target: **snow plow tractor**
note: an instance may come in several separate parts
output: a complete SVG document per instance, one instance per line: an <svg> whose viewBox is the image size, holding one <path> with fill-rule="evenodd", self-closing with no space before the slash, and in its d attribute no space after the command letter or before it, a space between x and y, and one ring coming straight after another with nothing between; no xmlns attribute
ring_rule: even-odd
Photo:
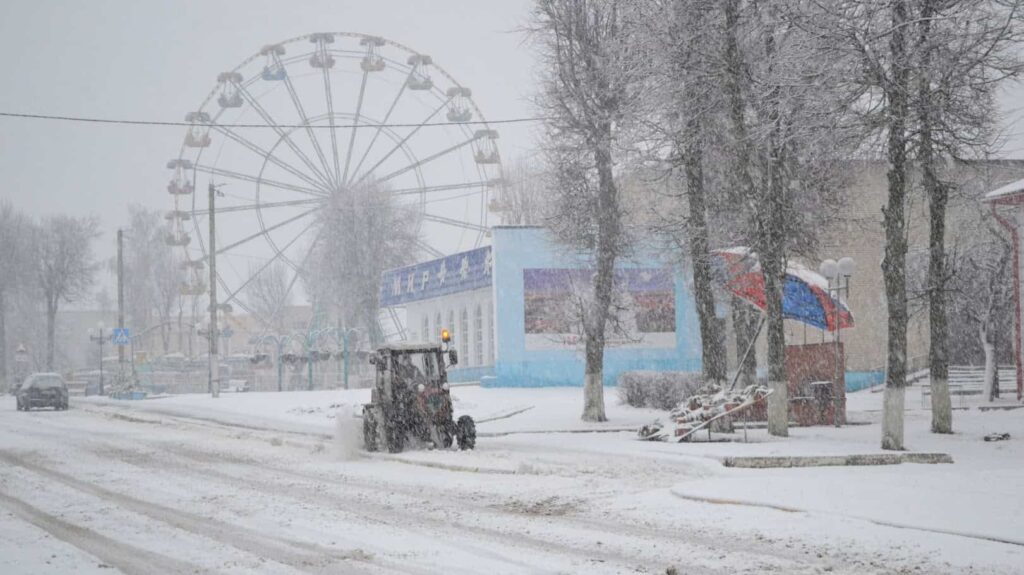
<svg viewBox="0 0 1024 575"><path fill-rule="evenodd" d="M442 333L442 343L393 343L382 346L371 355L370 361L376 368L374 387L371 392L371 403L363 406L363 424L364 446L367 451L401 452L408 446L432 446L436 448L450 448L455 444L462 450L475 448L476 433L473 419L467 415L454 419L452 402L447 378L446 367L457 363L456 351L447 349L451 338L445 329Z"/></svg>

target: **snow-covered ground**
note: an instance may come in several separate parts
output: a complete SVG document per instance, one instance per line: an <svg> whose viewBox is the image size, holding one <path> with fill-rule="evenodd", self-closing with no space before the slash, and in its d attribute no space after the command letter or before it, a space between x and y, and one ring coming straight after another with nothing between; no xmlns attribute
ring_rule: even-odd
<svg viewBox="0 0 1024 575"><path fill-rule="evenodd" d="M607 392L608 424L580 423L581 389L455 389L456 410L478 419L479 444L474 452L426 451L368 457L357 450L360 423L354 417L368 390L179 396L132 402L79 398L68 412L15 412L13 398L0 399L0 573L127 572L250 572L659 573L673 565L686 573L1024 573L1024 410L1001 412L955 411L956 435L928 434L928 418L912 388L907 397L907 446L911 451L950 453L955 464L753 470L722 467L722 458L741 455L821 455L878 453L880 395L864 391L850 396L851 420L870 423L841 428L794 428L790 439L770 439L762 428L748 430L749 443L650 443L637 441L632 429L665 413L619 406L612 388ZM985 443L981 436L994 431L1011 433L1010 441Z"/></svg>

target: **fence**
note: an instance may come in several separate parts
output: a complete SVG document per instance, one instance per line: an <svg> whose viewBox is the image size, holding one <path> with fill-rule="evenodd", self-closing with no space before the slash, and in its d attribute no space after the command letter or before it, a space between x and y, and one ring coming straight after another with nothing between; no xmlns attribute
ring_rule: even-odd
<svg viewBox="0 0 1024 575"><path fill-rule="evenodd" d="M139 382L141 387L152 393L182 394L187 393L207 393L209 377L208 370L191 370L187 371L139 371ZM278 373L276 368L266 369L227 369L222 365L221 374L221 390L226 391L258 391L263 392L278 391ZM284 369L281 381L281 391L340 389L345 385L344 372L336 370L314 370L311 387L309 374L306 370ZM349 387L354 389L368 387L372 384L372 374L363 374L362 370L350 369L348 380Z"/></svg>

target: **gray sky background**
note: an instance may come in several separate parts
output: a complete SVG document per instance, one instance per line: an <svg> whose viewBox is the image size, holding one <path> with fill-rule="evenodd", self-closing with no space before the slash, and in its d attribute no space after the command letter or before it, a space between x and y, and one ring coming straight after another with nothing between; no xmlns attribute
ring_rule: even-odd
<svg viewBox="0 0 1024 575"><path fill-rule="evenodd" d="M350 31L384 36L428 55L474 92L474 99L489 120L534 115L529 99L534 87L533 58L519 29L528 17L531 0L309 0L298 2L255 0L186 0L161 2L133 0L3 0L0 10L0 50L7 54L0 91L0 111L177 121L196 108L215 83L216 74L232 68L265 45L315 31ZM177 155L184 128L97 125L0 118L0 195L34 216L57 212L90 213L100 216L105 231L100 256L112 253L112 230L126 219L126 204L133 202L156 208L170 208L165 161ZM1010 140L1003 155L1024 159L1024 89L1016 85L1002 98ZM536 128L528 125L500 125L502 153L505 160L530 153Z"/></svg>
<svg viewBox="0 0 1024 575"><path fill-rule="evenodd" d="M530 56L519 28L525 23L531 4L530 0L272 1L242 0L190 1L91 0L87 1L5 0L0 5L0 48L10 55L0 87L0 111L114 118L180 121L213 89L217 74L231 69L265 45L317 31L348 31L382 36L430 56L462 84L473 90L474 99L488 120L533 115L529 97L534 83ZM91 213L101 217L104 230L100 256L112 254L113 230L127 219L128 202L170 210L165 163L178 154L185 128L102 125L0 118L0 195L34 216L58 212ZM534 128L526 125L499 125L501 152L506 159L528 152Z"/></svg>

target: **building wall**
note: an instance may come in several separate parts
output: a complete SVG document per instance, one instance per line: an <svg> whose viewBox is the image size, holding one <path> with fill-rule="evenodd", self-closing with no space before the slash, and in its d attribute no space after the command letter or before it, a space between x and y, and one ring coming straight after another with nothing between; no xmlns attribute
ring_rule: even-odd
<svg viewBox="0 0 1024 575"><path fill-rule="evenodd" d="M881 264L884 254L885 240L881 210L887 201L887 163L866 161L849 163L851 183L841 216L827 223L821 230L821 243L817 255L804 263L815 270L822 259L850 256L857 261L857 271L851 279L848 304L855 317L855 327L842 332L847 361L847 385L850 390L867 383L879 383L883 380L886 359L888 314ZM979 202L984 193L1024 176L1024 161L990 161L992 162L947 165L943 178L953 184L947 211L947 250L963 250L980 228L985 210ZM912 173L906 215L908 230L908 269L915 265L926 266L929 228L928 203ZM908 333L908 368L912 371L926 366L929 342L927 309L923 301L912 299ZM787 322L787 343L803 343L805 335L808 342L822 341L823 333L794 322ZM824 334L824 339L831 342L831 334ZM764 358L762 344L759 360ZM907 281L913 281L911 271Z"/></svg>
<svg viewBox="0 0 1024 575"><path fill-rule="evenodd" d="M485 380L485 385L525 387L582 385L584 366L582 348L537 350L526 348L524 307L524 270L532 268L559 268L578 269L588 267L583 258L573 254L563 246L556 245L543 229L534 227L495 227L492 232L494 256L494 292L497 354L494 380ZM671 348L605 348L604 379L606 385L615 384L620 373L631 370L697 371L701 369L699 335L693 301L681 271L674 271L675 346ZM620 263L619 268L659 268L665 265L651 257L639 257Z"/></svg>
<svg viewBox="0 0 1024 575"><path fill-rule="evenodd" d="M459 353L459 364L448 371L449 380L453 382L478 381L483 377L493 374L494 358L494 321L491 287L455 293L435 298L409 303L406 308L407 326L410 341L440 341L441 328L448 328L452 337L452 345Z"/></svg>

